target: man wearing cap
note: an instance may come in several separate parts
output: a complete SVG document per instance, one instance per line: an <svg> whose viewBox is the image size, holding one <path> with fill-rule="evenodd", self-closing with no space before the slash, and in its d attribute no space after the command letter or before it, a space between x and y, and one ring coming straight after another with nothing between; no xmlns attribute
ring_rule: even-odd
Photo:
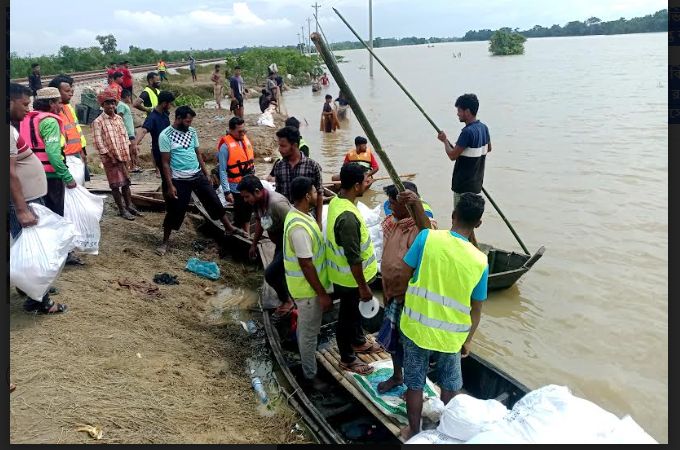
<svg viewBox="0 0 680 450"><path fill-rule="evenodd" d="M378 340L392 356L393 366L393 376L377 385L379 393L384 393L403 383L403 348L400 341L399 321L403 306L405 296L412 270L402 260L421 229L429 228L436 229L435 224L425 207L425 202L420 199L416 185L410 182L403 182L405 189L401 194L394 185L385 187L384 191L388 197L389 211L382 224L383 238L383 250L381 264L381 269L383 292L386 303L383 326L378 336ZM407 205L411 206L416 217L410 217Z"/></svg>
<svg viewBox="0 0 680 450"><path fill-rule="evenodd" d="M116 112L116 91L106 90L98 95L98 101L104 111L93 121L92 125L94 136L95 146L100 156L115 202L119 209L119 215L128 220L133 220L140 214L132 203L130 187L130 181L127 171L127 164L130 160L128 135L122 118Z"/></svg>
<svg viewBox="0 0 680 450"><path fill-rule="evenodd" d="M159 175L162 167L160 147L159 146L159 137L161 132L165 129L170 126L169 111L175 98L171 92L167 91L163 91L158 94L158 102L145 120L136 139L135 146L138 149L145 135L149 133L152 139L151 148L153 159ZM166 180L162 178L163 193L166 193Z"/></svg>
<svg viewBox="0 0 680 450"><path fill-rule="evenodd" d="M32 111L28 113L20 123L20 135L28 144L41 161L47 178L47 193L43 199L46 206L54 212L62 216L64 215L64 198L65 188L75 188L77 184L65 164L65 157L61 141L63 128L63 123L61 118L58 114L61 108L61 95L58 89L53 87L47 87L37 91Z"/></svg>

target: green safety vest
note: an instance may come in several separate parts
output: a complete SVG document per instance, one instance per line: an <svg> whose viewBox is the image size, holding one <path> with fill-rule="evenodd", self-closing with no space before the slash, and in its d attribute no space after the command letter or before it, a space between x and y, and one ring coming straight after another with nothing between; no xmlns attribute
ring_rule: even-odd
<svg viewBox="0 0 680 450"><path fill-rule="evenodd" d="M325 245L322 233L317 223L310 215L301 213L298 209L291 209L286 216L284 224L284 230L283 245L285 276L289 292L294 299L309 298L318 296L316 292L306 279L303 273L297 257L290 243L290 232L296 227L301 227L310 235L312 242L312 250L313 254L312 261L316 269L321 284L327 289L330 287L326 267Z"/></svg>
<svg viewBox="0 0 680 450"><path fill-rule="evenodd" d="M364 277L367 282L371 281L377 274L378 268L371 239L367 228L359 210L353 202L339 197L335 197L329 202L326 233L326 262L328 269L328 274L330 281L338 285L346 287L359 287L351 272L350 266L345 256L343 248L337 245L335 238L334 227L337 219L344 211L350 211L359 219L360 225L360 235L362 264Z"/></svg>
<svg viewBox="0 0 680 450"><path fill-rule="evenodd" d="M447 230L429 230L425 243L417 279L410 279L400 322L400 330L418 346L425 349L446 353L455 353L459 352L468 335L471 325L471 295L487 266L487 256L469 242L454 236Z"/></svg>
<svg viewBox="0 0 680 450"><path fill-rule="evenodd" d="M158 104L158 93L151 88L147 86L148 87L145 87L144 91L148 93L151 104L151 109L155 108ZM145 112L144 116L146 117L147 115Z"/></svg>
<svg viewBox="0 0 680 450"><path fill-rule="evenodd" d="M302 137L301 137L299 141L299 148L302 153L307 157L309 157L309 147L306 143Z"/></svg>

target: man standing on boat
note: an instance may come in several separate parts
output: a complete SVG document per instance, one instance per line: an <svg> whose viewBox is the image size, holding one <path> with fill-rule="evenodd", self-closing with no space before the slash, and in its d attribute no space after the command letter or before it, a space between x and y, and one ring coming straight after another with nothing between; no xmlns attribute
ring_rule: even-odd
<svg viewBox="0 0 680 450"><path fill-rule="evenodd" d="M410 182L404 182L405 190L400 193L394 185L386 186L384 190L388 197L390 212L382 223L383 237L384 241L381 265L383 292L386 303L383 326L378 335L378 341L391 353L393 364L393 376L377 385L378 391L381 394L403 384L403 349L400 339L399 322L409 281L412 271L409 266L404 263L403 258L415 240L420 230L429 228L436 229L436 224L428 214L429 206L419 197L416 185ZM411 205L415 218L411 217L406 205Z"/></svg>
<svg viewBox="0 0 680 450"><path fill-rule="evenodd" d="M297 327L297 338L304 378L314 389L320 390L326 385L317 378L317 367L315 355L322 318L322 313L332 309L332 301L327 291L330 287L327 273L324 238L320 228L315 219L310 216L309 210L317 203L318 191L311 178L301 176L294 179L291 184L291 195L295 207L289 211L285 219L283 245L285 274L287 287L298 308Z"/></svg>
<svg viewBox="0 0 680 450"><path fill-rule="evenodd" d="M410 269L411 274L400 319L401 336L404 353L404 381L407 387L405 396L409 426L402 430L403 437L408 439L420 431L424 387L431 359L437 360L435 380L441 389L441 399L446 405L463 387L460 359L469 355L472 339L481 317L482 303L487 298L488 266L486 255L469 242L473 229L480 225L485 203L481 196L473 193L462 193L453 212L451 230L423 230L419 233L403 259Z"/></svg>
<svg viewBox="0 0 680 450"><path fill-rule="evenodd" d="M362 196L369 186L369 179L364 168L354 162L343 166L340 172L341 186L339 194L331 200L328 210L327 226L325 231L327 264L329 279L333 282L334 290L341 299L336 332L336 338L341 359L340 364L343 369L364 375L372 372L373 368L360 360L354 353L378 353L382 348L378 344L367 341L361 323L361 317L358 307L360 301L371 301L373 297L369 284L376 276L378 267L368 229L355 203L357 198Z"/></svg>
<svg viewBox="0 0 680 450"><path fill-rule="evenodd" d="M276 186L276 191L292 201L292 181L299 176L304 176L312 179L314 185L317 190L316 202L312 207L315 209L313 214L320 228L322 227L323 197L322 175L321 166L315 161L303 155L299 149L300 134L297 128L287 126L277 131L276 135L279 143L279 152L283 157L275 163L268 177L269 181L274 181Z"/></svg>
<svg viewBox="0 0 680 450"><path fill-rule="evenodd" d="M265 189L259 178L254 175L249 175L244 177L238 185L238 189L244 200L254 208L256 219L256 230L253 237L249 255L254 260L257 256L257 246L264 232L267 231L269 239L275 244L275 252L272 260L265 270L264 279L275 291L281 304L273 314L277 317L282 317L291 312L295 305L293 301L289 296L286 282L283 252L283 243L284 225L287 215L293 207L284 196L276 192L271 192Z"/></svg>
<svg viewBox="0 0 680 450"><path fill-rule="evenodd" d="M444 131L440 131L437 137L444 145L446 153L450 160L455 161L451 188L454 193L454 209L463 192L471 192L477 194L481 192L483 182L486 156L492 149L488 127L476 118L479 107L479 100L475 94L465 94L457 98L455 104L459 121L465 124L454 146L451 146ZM470 237L470 242L477 246L474 230Z"/></svg>

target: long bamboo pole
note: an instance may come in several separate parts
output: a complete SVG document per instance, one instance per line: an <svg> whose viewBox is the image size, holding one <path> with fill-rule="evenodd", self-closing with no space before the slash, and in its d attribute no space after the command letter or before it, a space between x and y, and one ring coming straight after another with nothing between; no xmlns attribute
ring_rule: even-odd
<svg viewBox="0 0 680 450"><path fill-rule="evenodd" d="M320 34L316 32L311 34L310 38L314 43L318 52L323 59L336 82L348 101L356 117L381 160L392 181L399 192L404 190L403 184L398 174L377 138L368 120L335 61L331 52ZM411 215L415 217L409 204L407 206Z"/></svg>
<svg viewBox="0 0 680 450"><path fill-rule="evenodd" d="M387 73L396 83L438 133L442 131L437 125L423 109L415 99L402 84L397 78L385 65L369 46L358 34L336 8L332 8L333 10L340 18L359 41L383 68ZM522 248L526 254L530 255L531 254L518 235L509 221L502 212L498 206L484 187L482 187L482 191L492 204ZM448 144L453 147L449 140Z"/></svg>

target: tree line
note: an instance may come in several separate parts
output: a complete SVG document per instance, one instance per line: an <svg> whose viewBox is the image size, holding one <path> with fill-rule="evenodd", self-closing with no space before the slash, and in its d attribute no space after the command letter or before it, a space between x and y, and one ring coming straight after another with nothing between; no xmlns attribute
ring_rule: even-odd
<svg viewBox="0 0 680 450"><path fill-rule="evenodd" d="M294 64L293 75L303 66L307 69L309 64L295 56L300 52L296 46L219 49L170 51L166 50L161 51L130 45L127 52L122 52L117 49L116 40L113 35L95 37L100 46L81 48L62 46L56 55L40 56L20 56L14 52L10 53L10 78L25 78L31 73L31 64L40 63L42 74L47 76L56 74L104 69L110 62L120 62L126 60L132 65L156 64L160 59L169 62L186 61L190 53L197 59L216 59L231 55L235 56L244 55L243 61L258 60L257 70L262 70L260 64L262 53L269 53L266 57L272 57L271 51L279 57L278 51L285 51L285 56L295 58ZM572 21L563 26L555 24L548 28L537 24L531 29L521 31L505 27L501 29L516 32L528 38L563 36L604 35L668 31L668 10L664 9L648 15L627 20L622 17L617 20L604 22L594 16L582 22ZM386 38L378 37L374 39L374 48L460 41L489 41L495 30L469 30L463 37L437 37L423 38L414 36L401 38ZM343 50L364 48L361 43L353 41L345 41L330 44L331 50ZM245 53L254 50L260 50L259 54L249 58Z"/></svg>
<svg viewBox="0 0 680 450"><path fill-rule="evenodd" d="M530 29L521 31L517 28L511 30L522 35L527 38L573 36L602 35L624 34L654 32L663 32L668 30L668 10L664 9L648 15L627 20L622 17L617 20L604 22L596 17L592 17L582 22L578 21L572 21L563 26L555 24L548 28L540 25L536 25ZM495 30L483 29L469 31L463 36L462 41L489 41ZM510 30L506 27L500 30Z"/></svg>

